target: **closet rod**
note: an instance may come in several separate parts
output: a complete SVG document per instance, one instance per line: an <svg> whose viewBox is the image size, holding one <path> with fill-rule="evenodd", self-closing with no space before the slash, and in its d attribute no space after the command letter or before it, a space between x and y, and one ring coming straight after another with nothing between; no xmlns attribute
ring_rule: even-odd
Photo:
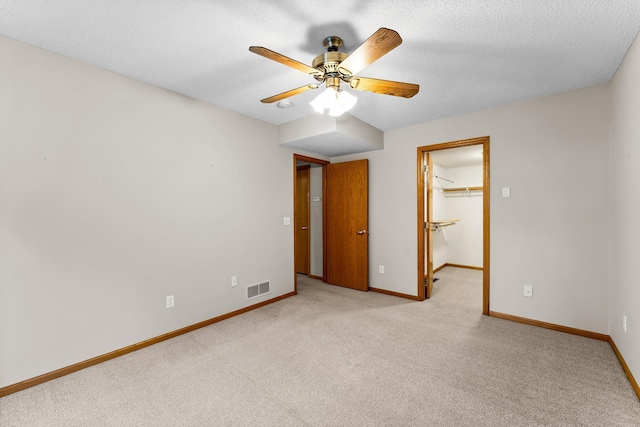
<svg viewBox="0 0 640 427"><path fill-rule="evenodd" d="M449 220L433 221L429 223L430 227L432 231L438 231L449 226L454 225L461 220L457 219L454 219L456 220ZM427 227L427 223L425 221L425 228Z"/></svg>
<svg viewBox="0 0 640 427"><path fill-rule="evenodd" d="M434 178L440 179L446 181L451 182L449 183L454 183L454 181L444 178L438 176L434 174Z"/></svg>
<svg viewBox="0 0 640 427"><path fill-rule="evenodd" d="M483 186L478 186L480 187L467 187L453 188L449 188L443 189L443 192L462 192L479 191L483 191Z"/></svg>

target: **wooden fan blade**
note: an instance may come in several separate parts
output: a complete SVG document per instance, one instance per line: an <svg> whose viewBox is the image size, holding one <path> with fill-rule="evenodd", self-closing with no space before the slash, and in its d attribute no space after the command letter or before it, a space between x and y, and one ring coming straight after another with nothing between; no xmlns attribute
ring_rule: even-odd
<svg viewBox="0 0 640 427"><path fill-rule="evenodd" d="M368 91L381 94L410 98L419 92L419 85L415 84L392 81L382 80L363 77L354 77L348 82L352 89L363 91Z"/></svg>
<svg viewBox="0 0 640 427"><path fill-rule="evenodd" d="M338 68L341 73L349 75L355 74L387 53L402 43L402 39L396 31L386 28L380 28L344 60L340 64Z"/></svg>
<svg viewBox="0 0 640 427"><path fill-rule="evenodd" d="M271 97L267 98L261 100L262 103L271 103L293 96L304 92L311 89L317 89L319 85L311 84L287 91Z"/></svg>
<svg viewBox="0 0 640 427"><path fill-rule="evenodd" d="M252 52L277 62L281 63L285 65L296 69L305 73L313 75L319 75L322 73L320 71L307 65L295 60L278 53L266 48L259 46L252 46L248 49Z"/></svg>

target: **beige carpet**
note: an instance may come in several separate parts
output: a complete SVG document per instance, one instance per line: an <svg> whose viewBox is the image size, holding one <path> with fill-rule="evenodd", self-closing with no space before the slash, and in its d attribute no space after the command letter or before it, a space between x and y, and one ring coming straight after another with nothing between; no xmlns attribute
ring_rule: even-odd
<svg viewBox="0 0 640 427"><path fill-rule="evenodd" d="M418 303L372 292L366 293L331 286L302 277L299 281L299 295L102 364L0 399L0 426L56 426L384 426L640 426L640 404L608 344L602 342L502 320L481 315L481 272L448 267L439 273L432 300Z"/></svg>

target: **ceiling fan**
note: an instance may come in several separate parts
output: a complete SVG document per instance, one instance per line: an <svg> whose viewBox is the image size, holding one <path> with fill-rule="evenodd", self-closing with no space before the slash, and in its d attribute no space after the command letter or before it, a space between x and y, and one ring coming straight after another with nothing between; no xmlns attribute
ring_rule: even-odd
<svg viewBox="0 0 640 427"><path fill-rule="evenodd" d="M396 31L386 28L380 28L375 32L351 54L346 54L338 51L343 43L341 37L333 36L325 38L323 44L327 52L316 57L310 66L261 46L250 46L250 51L308 74L317 80L320 84L310 84L287 91L261 100L262 103L272 103L310 90L317 89L322 83L326 84L327 90L319 96L311 103L319 112L328 107L332 116L339 115L351 108L357 99L340 88L341 81L348 84L352 89L408 98L418 93L419 85L415 84L361 77L355 74L360 71L402 43L402 39Z"/></svg>

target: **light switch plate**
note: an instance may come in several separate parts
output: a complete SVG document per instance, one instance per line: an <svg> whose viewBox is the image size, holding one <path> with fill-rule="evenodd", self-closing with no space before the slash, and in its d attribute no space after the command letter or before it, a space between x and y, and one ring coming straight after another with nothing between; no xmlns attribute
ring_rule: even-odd
<svg viewBox="0 0 640 427"><path fill-rule="evenodd" d="M505 198L510 198L511 196L511 194L510 187L503 187L502 190L502 197Z"/></svg>
<svg viewBox="0 0 640 427"><path fill-rule="evenodd" d="M291 218L289 217L284 217L283 221L283 225L290 225L291 223Z"/></svg>

